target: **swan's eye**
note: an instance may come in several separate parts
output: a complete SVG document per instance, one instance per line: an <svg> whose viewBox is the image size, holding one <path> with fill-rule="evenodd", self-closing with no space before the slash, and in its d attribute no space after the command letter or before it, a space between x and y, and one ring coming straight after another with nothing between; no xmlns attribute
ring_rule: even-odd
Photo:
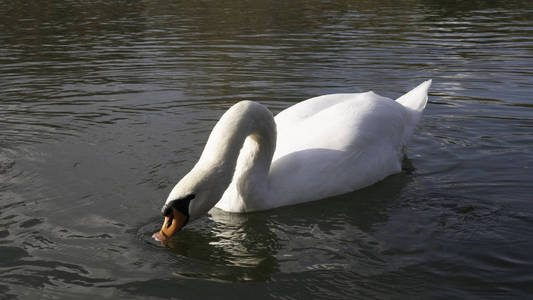
<svg viewBox="0 0 533 300"><path fill-rule="evenodd" d="M185 197L176 199L169 202L165 207L163 212L163 216L169 216L171 212L171 208L173 207L184 215L187 216L189 215L188 209L190 201L195 198L195 194L190 194Z"/></svg>

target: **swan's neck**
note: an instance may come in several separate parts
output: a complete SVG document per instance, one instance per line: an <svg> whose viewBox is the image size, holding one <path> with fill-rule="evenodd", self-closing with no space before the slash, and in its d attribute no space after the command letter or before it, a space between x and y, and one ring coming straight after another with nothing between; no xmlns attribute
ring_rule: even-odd
<svg viewBox="0 0 533 300"><path fill-rule="evenodd" d="M264 106L255 102L243 101L231 107L222 117L216 125L211 134L201 156L195 168L210 173L208 177L213 181L212 208L222 196L218 206L224 205L224 209L234 211L248 211L262 208L269 197L268 173L276 145L276 125L271 112ZM230 205L232 209L228 209Z"/></svg>

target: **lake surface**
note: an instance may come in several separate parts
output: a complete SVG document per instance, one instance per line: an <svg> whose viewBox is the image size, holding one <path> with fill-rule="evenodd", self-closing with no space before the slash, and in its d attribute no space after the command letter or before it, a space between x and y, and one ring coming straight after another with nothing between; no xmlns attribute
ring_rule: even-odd
<svg viewBox="0 0 533 300"><path fill-rule="evenodd" d="M439 298L446 299L529 298L533 296L533 11L532 1L204 1L8 1L0 4L0 299L159 299L362 299ZM408 148L403 171L361 191L306 204L250 214L231 214L216 210L185 227L166 249L150 238L161 225L160 208L174 184L193 166L215 121L237 100L255 100L277 112L301 100L328 93L373 91L394 99L430 77L433 81L425 114Z"/></svg>

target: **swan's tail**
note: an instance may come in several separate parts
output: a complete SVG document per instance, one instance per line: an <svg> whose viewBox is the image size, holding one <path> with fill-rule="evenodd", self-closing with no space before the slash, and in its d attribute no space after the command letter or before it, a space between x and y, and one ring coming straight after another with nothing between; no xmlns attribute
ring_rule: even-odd
<svg viewBox="0 0 533 300"><path fill-rule="evenodd" d="M424 109L427 103L428 97L428 91L431 84L433 80L427 80L410 91L397 99L395 100L401 104L407 109L408 113L408 117L406 129L404 135L404 144L406 143L412 134L422 115Z"/></svg>
<svg viewBox="0 0 533 300"><path fill-rule="evenodd" d="M402 96L395 100L400 103L407 108L420 112L422 112L426 105L428 97L427 96L429 88L433 80L427 80L418 86Z"/></svg>

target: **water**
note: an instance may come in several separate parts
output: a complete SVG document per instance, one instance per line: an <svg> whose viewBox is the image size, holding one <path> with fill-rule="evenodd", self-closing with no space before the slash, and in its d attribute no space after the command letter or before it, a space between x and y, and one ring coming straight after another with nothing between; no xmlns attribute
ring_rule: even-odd
<svg viewBox="0 0 533 300"><path fill-rule="evenodd" d="M130 299L165 298L188 299L225 298L325 299L456 298L484 299L496 297L524 299L533 296L533 242L530 235L533 224L533 98L533 7L530 1L251 1L122 1L102 2L70 1L10 1L0 4L0 299L62 298L67 299L124 298ZM216 119L234 102L245 99L259 101L277 112L300 100L327 93L373 91L395 98L430 77L434 82L425 116L408 148L404 171L364 190L321 201L259 213L237 215L216 211L186 227L167 249L155 243L150 236L162 224L159 209L174 183L193 166Z"/></svg>

